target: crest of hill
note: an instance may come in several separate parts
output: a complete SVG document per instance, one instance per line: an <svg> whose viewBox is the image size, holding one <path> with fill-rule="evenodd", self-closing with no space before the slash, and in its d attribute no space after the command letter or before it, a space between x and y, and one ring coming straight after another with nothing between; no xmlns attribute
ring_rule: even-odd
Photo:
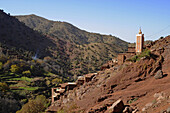
<svg viewBox="0 0 170 113"><path fill-rule="evenodd" d="M74 43L79 44L99 43L102 43L115 44L120 47L127 48L127 42L124 41L114 36L108 35L102 35L100 34L87 32L76 27L71 24L70 24L66 22L55 21L47 20L47 19L31 14L33 15L18 16L14 16L20 21L24 23L31 28L38 31L51 36L66 40L68 40Z"/></svg>

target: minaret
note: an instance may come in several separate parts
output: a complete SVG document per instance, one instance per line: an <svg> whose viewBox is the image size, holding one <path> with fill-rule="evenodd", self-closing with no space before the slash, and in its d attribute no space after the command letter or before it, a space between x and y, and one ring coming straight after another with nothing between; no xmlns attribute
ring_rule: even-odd
<svg viewBox="0 0 170 113"><path fill-rule="evenodd" d="M136 36L136 53L141 53L143 51L144 43L144 33L143 35L140 27L139 32Z"/></svg>

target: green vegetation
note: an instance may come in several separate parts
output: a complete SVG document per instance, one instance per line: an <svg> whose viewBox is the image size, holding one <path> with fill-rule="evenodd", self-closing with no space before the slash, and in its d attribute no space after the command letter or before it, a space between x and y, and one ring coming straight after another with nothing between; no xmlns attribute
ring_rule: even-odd
<svg viewBox="0 0 170 113"><path fill-rule="evenodd" d="M56 75L55 73L59 74L54 67L51 66L52 62L56 67L56 63L55 60L51 59L50 61L46 59L44 60L39 59L35 60L16 59L10 58L8 53L8 55L3 55L3 58L0 59L1 63L0 76L0 99L5 97L7 99L2 99L3 103L4 102L10 103L8 99L12 97L15 103L16 102L17 103L16 108L11 107L9 111L15 112L20 109L21 104L23 105L27 102L22 100L27 100L31 98L33 98L38 94L43 93L48 99L50 95L51 96L50 92L51 88L55 86L60 83L64 82L71 81L71 77L66 76ZM31 105L32 105L34 101L30 101ZM46 108L42 109L44 111L45 109ZM47 66L49 66L48 68L47 70ZM28 112L31 112L28 110L27 108ZM51 72L48 71L51 70Z"/></svg>
<svg viewBox="0 0 170 113"><path fill-rule="evenodd" d="M24 23L29 27L45 35L47 35L54 38L56 42L54 43L56 43L55 47L50 47L49 51L53 51L57 57L58 60L59 58L59 62L57 61L63 69L59 71L62 73L66 71L70 73L68 74L75 75L81 75L93 72L95 72L100 69L100 66L107 62L109 60L116 56L119 52L123 52L127 50L127 46L128 44L124 41L119 39L119 38L109 35L103 35L95 33L91 33L81 30L74 26L66 22L57 22L51 21L35 15L30 15L26 16L17 16L16 18L20 21ZM47 57L46 56L45 60L49 61L53 58ZM44 26L48 26L49 27L44 27ZM48 68L45 69L48 70ZM66 57L69 56L71 57Z"/></svg>
<svg viewBox="0 0 170 113"><path fill-rule="evenodd" d="M12 73L18 73L20 70L19 66L15 65L11 65L11 69L10 69Z"/></svg>
<svg viewBox="0 0 170 113"><path fill-rule="evenodd" d="M52 84L58 84L63 82L61 78L56 78L52 80Z"/></svg>
<svg viewBox="0 0 170 113"><path fill-rule="evenodd" d="M127 102L130 104L138 100L138 97L135 98L130 100Z"/></svg>
<svg viewBox="0 0 170 113"><path fill-rule="evenodd" d="M37 96L34 100L31 99L27 102L29 103L27 103L23 106L21 110L17 111L17 113L39 113L45 111L46 107L47 108L49 104L47 101L45 96L41 95Z"/></svg>
<svg viewBox="0 0 170 113"><path fill-rule="evenodd" d="M141 54L133 56L133 57L127 60L134 62L138 61L142 58L144 57L149 58L150 58L151 54L150 50L146 49L147 50L144 50Z"/></svg>
<svg viewBox="0 0 170 113"><path fill-rule="evenodd" d="M22 78L11 78L7 80L14 81L26 81L31 82L32 80L32 78L24 77L20 77Z"/></svg>
<svg viewBox="0 0 170 113"><path fill-rule="evenodd" d="M94 33L91 33L81 30L70 24L65 22L57 22L49 21L45 19L35 16L28 16L29 22L28 20L26 24L22 23L17 19L2 12L0 20L0 26L3 26L0 32L0 38L1 36L0 45L0 89L1 91L0 98L5 98L0 100L2 102L10 103L11 99L16 103L15 109L11 107L9 112L16 112L26 101L23 100L29 100L36 97L37 95L42 94L48 99L51 94L50 93L51 88L56 86L57 84L70 81L73 81L73 75L81 75L99 70L100 66L115 56L120 52L124 52L127 48L127 43L113 36L102 35ZM19 112L31 112L29 106L35 107L36 105L34 100L30 100L25 107ZM45 107L40 107L43 112ZM35 27L32 29L26 26ZM34 24L36 26L31 26ZM25 20L25 16L23 19ZM49 27L42 27L47 26Z"/></svg>
<svg viewBox="0 0 170 113"><path fill-rule="evenodd" d="M31 74L30 70L26 70L28 71L24 71L23 70L22 75L27 76L31 76Z"/></svg>
<svg viewBox="0 0 170 113"><path fill-rule="evenodd" d="M19 89L25 89L23 90L33 91L39 89L39 87L19 87Z"/></svg>
<svg viewBox="0 0 170 113"><path fill-rule="evenodd" d="M0 91L5 92L8 90L9 90L9 88L7 84L5 83L1 83L0 81Z"/></svg>

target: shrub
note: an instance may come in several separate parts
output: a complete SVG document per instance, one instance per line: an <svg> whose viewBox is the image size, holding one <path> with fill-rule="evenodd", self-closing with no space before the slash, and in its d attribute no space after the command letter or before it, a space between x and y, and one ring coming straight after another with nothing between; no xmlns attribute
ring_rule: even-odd
<svg viewBox="0 0 170 113"><path fill-rule="evenodd" d="M9 90L9 86L5 83L0 82L0 91L4 92L8 90Z"/></svg>
<svg viewBox="0 0 170 113"><path fill-rule="evenodd" d="M146 57L150 57L151 53L150 50L147 49L145 50L140 54L139 53L138 58Z"/></svg>
<svg viewBox="0 0 170 113"><path fill-rule="evenodd" d="M33 100L29 100L29 102L24 105L23 106L21 110L17 111L17 113L39 113L45 111L45 110L48 106L48 103L45 96L41 95L39 95Z"/></svg>
<svg viewBox="0 0 170 113"><path fill-rule="evenodd" d="M130 100L127 102L130 104L138 100L138 97L135 98Z"/></svg>
<svg viewBox="0 0 170 113"><path fill-rule="evenodd" d="M130 61L135 62L136 62L136 61L138 57L136 54L135 56L133 56L130 60Z"/></svg>
<svg viewBox="0 0 170 113"><path fill-rule="evenodd" d="M31 74L30 70L26 70L28 71L24 71L21 73L25 76L31 76Z"/></svg>
<svg viewBox="0 0 170 113"><path fill-rule="evenodd" d="M134 62L138 61L143 57L145 57L150 58L151 54L150 50L147 49L145 50L141 53L142 54L136 55L127 60L130 61Z"/></svg>
<svg viewBox="0 0 170 113"><path fill-rule="evenodd" d="M11 70L10 68L11 72L16 73L18 73L20 71L20 67L15 64L16 65L11 65Z"/></svg>
<svg viewBox="0 0 170 113"><path fill-rule="evenodd" d="M52 80L52 84L57 84L62 83L62 79L58 78L56 78Z"/></svg>

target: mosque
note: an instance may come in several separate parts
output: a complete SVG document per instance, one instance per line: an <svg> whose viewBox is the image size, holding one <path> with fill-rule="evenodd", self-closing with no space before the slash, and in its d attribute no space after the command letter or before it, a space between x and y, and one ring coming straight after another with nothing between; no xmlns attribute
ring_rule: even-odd
<svg viewBox="0 0 170 113"><path fill-rule="evenodd" d="M142 52L144 48L144 33L143 35L140 27L139 32L140 33L136 34L136 47L128 47L128 51L127 52L118 54L117 58L118 64L123 64L125 61L133 56Z"/></svg>

